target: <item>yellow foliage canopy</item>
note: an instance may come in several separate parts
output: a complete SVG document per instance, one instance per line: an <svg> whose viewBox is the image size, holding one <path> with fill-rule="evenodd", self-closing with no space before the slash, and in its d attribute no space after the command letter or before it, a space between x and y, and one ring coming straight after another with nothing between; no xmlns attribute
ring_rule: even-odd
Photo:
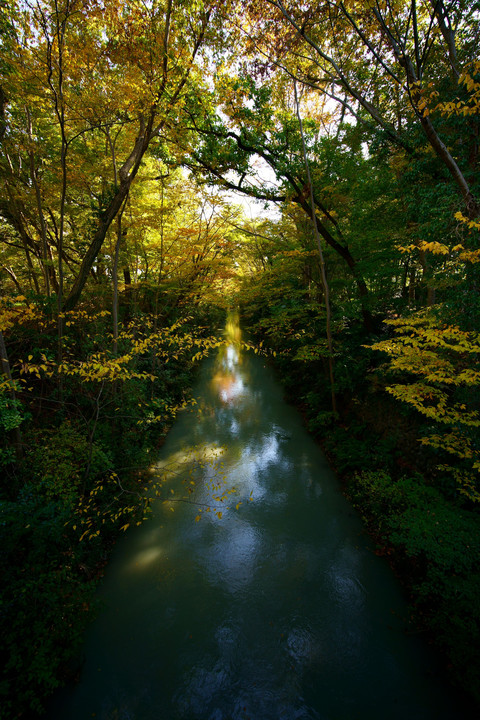
<svg viewBox="0 0 480 720"><path fill-rule="evenodd" d="M480 451L472 440L472 431L480 426L480 415L475 406L468 406L467 395L462 389L480 387L480 368L478 362L480 355L480 334L463 330L456 326L439 324L437 319L430 311L422 311L407 318L392 319L386 322L395 329L395 337L377 343L369 347L389 354L390 370L401 377L401 381L390 385L385 389L397 399L410 405L434 424L435 430L420 439L420 443L447 453L456 458L460 466L440 465L438 469L452 474L460 492L474 502L480 502ZM411 382L412 375L417 379Z"/></svg>

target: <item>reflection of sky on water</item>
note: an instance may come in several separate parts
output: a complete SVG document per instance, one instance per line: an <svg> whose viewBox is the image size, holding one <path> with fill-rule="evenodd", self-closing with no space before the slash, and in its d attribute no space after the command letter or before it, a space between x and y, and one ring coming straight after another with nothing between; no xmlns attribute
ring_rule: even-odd
<svg viewBox="0 0 480 720"><path fill-rule="evenodd" d="M269 485L264 476L268 471L275 472L280 475L287 473L292 468L288 459L283 453L275 432L256 439L252 439L248 445L244 446L243 451L230 467L230 476L238 490L240 496L251 493L255 500L263 499L271 503L278 503L281 499L283 493L269 494Z"/></svg>
<svg viewBox="0 0 480 720"><path fill-rule="evenodd" d="M237 350L234 345L230 345L227 347L226 354L225 365L227 369L228 369L232 372L237 369L239 358L239 354Z"/></svg>
<svg viewBox="0 0 480 720"><path fill-rule="evenodd" d="M208 553L201 558L201 562L211 581L216 583L221 582L228 592L235 594L254 581L255 571L262 553L262 542L261 533L247 523L232 521L227 531L223 532L216 543L211 546Z"/></svg>

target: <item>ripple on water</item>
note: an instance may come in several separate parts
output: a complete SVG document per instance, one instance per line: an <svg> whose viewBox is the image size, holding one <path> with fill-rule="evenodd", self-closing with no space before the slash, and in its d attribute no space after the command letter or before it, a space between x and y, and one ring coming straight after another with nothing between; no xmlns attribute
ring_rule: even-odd
<svg viewBox="0 0 480 720"><path fill-rule="evenodd" d="M202 558L210 580L216 584L222 584L230 593L235 594L251 585L261 548L261 534L253 527L246 523L232 522L215 544L211 546L209 552Z"/></svg>
<svg viewBox="0 0 480 720"><path fill-rule="evenodd" d="M218 644L219 649L222 654L226 648L230 651L231 647L234 646L237 641L239 632L238 628L234 628L230 626L224 625L217 628L215 634L215 638Z"/></svg>
<svg viewBox="0 0 480 720"><path fill-rule="evenodd" d="M209 668L205 658L201 663L190 670L173 698L173 703L182 718L187 718L193 720L199 718L209 718L212 711L219 712L214 706L219 698L228 696L232 680L228 665L223 662L218 662Z"/></svg>
<svg viewBox="0 0 480 720"><path fill-rule="evenodd" d="M306 627L294 627L289 631L287 639L287 649L290 656L294 661L302 665L315 665L321 662L322 657L321 648L321 643L310 628Z"/></svg>

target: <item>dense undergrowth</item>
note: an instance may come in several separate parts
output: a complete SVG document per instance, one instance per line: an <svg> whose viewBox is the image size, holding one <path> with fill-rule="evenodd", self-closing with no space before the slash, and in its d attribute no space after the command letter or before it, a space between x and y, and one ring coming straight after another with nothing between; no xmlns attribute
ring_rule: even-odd
<svg viewBox="0 0 480 720"><path fill-rule="evenodd" d="M413 631L424 633L440 652L451 681L480 704L480 517L475 499L451 470L453 464L456 470L472 458L457 456L452 463L451 452L422 441L429 433L449 433L409 404L393 398L387 390L392 382L392 368L383 354L371 349L372 345L392 336L390 327L377 321L375 335L368 335L359 325L349 324L337 328L335 336L335 384L338 412L335 416L331 410L322 313L307 302L309 292L298 289L297 296L285 292L285 278L277 294L270 292L275 285L272 272L266 281L270 294L269 302L265 302L265 284L247 285L243 313L245 326L253 337L261 338L276 353L273 362L289 400L299 406L308 427L321 443L347 494L359 511L375 541L378 554L386 556L404 585L410 601ZM475 472L465 466L465 477L474 478ZM456 394L450 389L450 400ZM475 436L470 427L472 443ZM455 370L460 373L460 361Z"/></svg>
<svg viewBox="0 0 480 720"><path fill-rule="evenodd" d="M172 310L168 316L154 316L138 309L122 326L114 353L110 312L96 312L92 302L65 317L62 361L57 360L57 326L35 300L18 298L9 303L11 318L6 334L14 391L3 389L0 419L5 432L0 442L1 486L0 490L1 596L0 614L1 656L0 703L2 719L17 718L40 714L47 698L55 688L76 675L82 662L79 652L83 632L95 612L94 591L117 535L129 525L144 521L150 505L145 493L145 471L179 408L186 406L197 362L216 341L206 333L206 327L219 324L217 311L191 306Z"/></svg>

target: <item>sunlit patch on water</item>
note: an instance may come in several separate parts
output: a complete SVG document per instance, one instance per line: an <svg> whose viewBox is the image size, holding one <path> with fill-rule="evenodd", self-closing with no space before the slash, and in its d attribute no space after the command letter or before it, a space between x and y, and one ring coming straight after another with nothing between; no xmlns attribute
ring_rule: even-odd
<svg viewBox="0 0 480 720"><path fill-rule="evenodd" d="M130 566L130 569L136 569L143 570L147 566L152 563L158 560L158 559L163 553L161 547L150 547L136 554Z"/></svg>
<svg viewBox="0 0 480 720"><path fill-rule="evenodd" d="M160 461L152 468L152 472L173 469L177 470L190 463L201 462L209 462L217 460L225 451L225 448L215 443L203 443L194 446L190 445L177 452L171 454Z"/></svg>

